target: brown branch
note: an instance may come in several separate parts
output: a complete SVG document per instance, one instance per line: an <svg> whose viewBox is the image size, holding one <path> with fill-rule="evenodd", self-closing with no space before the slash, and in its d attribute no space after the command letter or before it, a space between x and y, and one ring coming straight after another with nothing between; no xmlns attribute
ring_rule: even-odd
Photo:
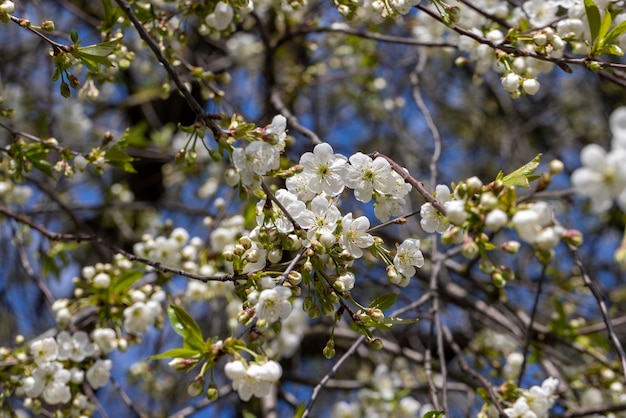
<svg viewBox="0 0 626 418"><path fill-rule="evenodd" d="M217 276L205 276L189 272L182 269L170 267L160 262L137 256L107 242L98 236L85 234L78 234L58 233L50 231L44 227L33 222L26 217L20 214L16 214L1 206L0 207L0 213L23 224L28 226L42 234L50 241L68 241L80 243L83 242L93 242L112 251L114 253L119 254L132 261L147 265L165 273L170 273L205 282L212 281L219 281L224 282L241 280L247 278L248 274L228 274Z"/></svg>
<svg viewBox="0 0 626 418"><path fill-rule="evenodd" d="M429 192L425 188L422 183L414 178L402 167L391 158L385 155L378 152L371 153L371 158L381 157L385 159L389 162L391 166L406 182L410 184L436 209L443 215L446 216L446 210L444 206Z"/></svg>
<svg viewBox="0 0 626 418"><path fill-rule="evenodd" d="M219 139L223 134L222 130L215 121L221 119L221 115L208 114L193 96L184 84L173 66L167 59L155 41L150 35L134 13L126 0L115 0L116 2L124 12L136 29L141 39L144 40L159 62L161 63L175 85L195 114L198 120L202 121L212 132L215 139Z"/></svg>

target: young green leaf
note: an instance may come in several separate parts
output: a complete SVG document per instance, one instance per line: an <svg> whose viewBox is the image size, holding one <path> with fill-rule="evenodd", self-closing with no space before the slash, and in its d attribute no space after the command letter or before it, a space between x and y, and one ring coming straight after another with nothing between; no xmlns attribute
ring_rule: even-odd
<svg viewBox="0 0 626 418"><path fill-rule="evenodd" d="M70 32L70 37L73 43L76 44L78 41L78 33L76 29L72 29Z"/></svg>
<svg viewBox="0 0 626 418"><path fill-rule="evenodd" d="M434 411L430 411L424 414L423 418L443 418L445 415L445 411L441 410L432 410Z"/></svg>
<svg viewBox="0 0 626 418"><path fill-rule="evenodd" d="M418 319L406 319L394 317L386 317L383 319L383 323L390 326L393 325L409 324L418 322L420 320Z"/></svg>
<svg viewBox="0 0 626 418"><path fill-rule="evenodd" d="M602 43L605 45L612 43L616 38L626 33L626 21L623 21L617 25L602 39Z"/></svg>
<svg viewBox="0 0 626 418"><path fill-rule="evenodd" d="M528 188L530 188L529 180L533 180L538 177L533 175L539 164L542 154L538 154L533 160L509 174L501 178L505 185L510 186L518 186Z"/></svg>
<svg viewBox="0 0 626 418"><path fill-rule="evenodd" d="M389 293L377 297L369 304L369 308L377 308L381 310L385 310L391 307L396 302L397 298L397 294L393 293Z"/></svg>
<svg viewBox="0 0 626 418"><path fill-rule="evenodd" d="M148 357L148 360L153 360L171 358L182 358L191 359L200 357L202 353L197 350L186 348L174 348L162 353Z"/></svg>
<svg viewBox="0 0 626 418"><path fill-rule="evenodd" d="M598 40L597 44L598 46L602 46L605 42L605 37L607 33L608 33L612 22L612 18L611 14L607 11L606 11L603 18L602 17L602 22L599 29L598 36Z"/></svg>
<svg viewBox="0 0 626 418"><path fill-rule="evenodd" d="M139 271L129 271L124 274L120 277L116 279L115 283L111 286L110 291L115 294L119 294L127 290L138 280L143 276L143 272Z"/></svg>
<svg viewBox="0 0 626 418"><path fill-rule="evenodd" d="M206 345L205 345L201 330L195 320L181 307L171 303L167 310L167 311L171 324L175 332L182 336L186 347L198 350L202 352L206 350Z"/></svg>
<svg viewBox="0 0 626 418"><path fill-rule="evenodd" d="M600 28L601 22L600 12L598 7L593 0L584 0L584 2L587 18L589 24L592 44L594 43L598 36Z"/></svg>

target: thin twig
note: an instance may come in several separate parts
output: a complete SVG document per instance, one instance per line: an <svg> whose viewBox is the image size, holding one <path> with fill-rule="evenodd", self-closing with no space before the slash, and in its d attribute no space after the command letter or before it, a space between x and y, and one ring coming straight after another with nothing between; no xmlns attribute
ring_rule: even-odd
<svg viewBox="0 0 626 418"><path fill-rule="evenodd" d="M517 379L517 387L521 386L522 379L524 374L527 363L527 357L531 341L532 332L537 311L540 297L542 293L543 285L546 273L547 266L544 265L538 282L534 301L529 322L527 329L526 338L524 346L522 353L523 359L519 375Z"/></svg>
<svg viewBox="0 0 626 418"><path fill-rule="evenodd" d="M357 349L365 340L365 336L361 335L333 366L329 372L324 376L314 388L311 397L308 402L300 418L305 418L309 416L312 407L320 393L321 390L328 381L338 370L341 366Z"/></svg>
<svg viewBox="0 0 626 418"><path fill-rule="evenodd" d="M121 387L113 376L111 376L110 381L113 387L120 397L126 406L131 410L138 416L142 418L146 418L149 416L137 409L132 400L128 395Z"/></svg>
<svg viewBox="0 0 626 418"><path fill-rule="evenodd" d="M278 91L273 87L270 93L270 99L272 104L288 121L291 127L305 136L310 139L312 143L316 145L322 143L322 142L316 133L304 126L300 124L297 118L286 106L282 100Z"/></svg>
<svg viewBox="0 0 626 418"><path fill-rule="evenodd" d="M597 303L606 326L609 337L616 349L620 360L624 381L626 381L626 354L616 333L608 313L607 307L603 297L597 285L591 277L586 272L578 251L576 249L572 249L575 258L575 262L581 272L585 284L591 291Z"/></svg>
<svg viewBox="0 0 626 418"><path fill-rule="evenodd" d="M216 276L205 276L189 272L182 269L170 267L160 262L137 256L123 249L110 244L101 238L95 235L79 234L56 233L48 230L44 227L33 222L26 217L20 214L16 214L1 206L0 207L0 213L21 223L29 226L43 235L48 239L52 241L75 242L79 243L84 242L93 242L114 252L123 256L129 260L147 265L165 273L170 273L205 282L214 281L219 281L223 282L243 280L247 278L249 274L228 274Z"/></svg>
<svg viewBox="0 0 626 418"><path fill-rule="evenodd" d="M379 152L375 152L370 155L375 158L380 156L388 161L393 169L408 183L412 185L435 209L445 216L446 214L446 210L444 206L429 192L425 188L422 183L417 180L413 177L403 168L391 158Z"/></svg>
<svg viewBox="0 0 626 418"><path fill-rule="evenodd" d="M167 59L154 39L150 35L134 13L126 0L115 0L127 16L137 31L142 40L144 40L157 59L163 66L178 90L184 97L187 103L192 109L198 120L202 121L212 132L215 140L222 136L222 130L215 121L221 119L220 115L208 114L193 96L189 90L184 84L173 66Z"/></svg>
<svg viewBox="0 0 626 418"><path fill-rule="evenodd" d="M449 345L455 353L461 369L470 375L475 379L487 390L488 394L500 417L505 418L507 417L500 403L492 385L486 378L469 366L463 357L463 353L457 343L455 342L449 329L444 326L443 329L443 333Z"/></svg>

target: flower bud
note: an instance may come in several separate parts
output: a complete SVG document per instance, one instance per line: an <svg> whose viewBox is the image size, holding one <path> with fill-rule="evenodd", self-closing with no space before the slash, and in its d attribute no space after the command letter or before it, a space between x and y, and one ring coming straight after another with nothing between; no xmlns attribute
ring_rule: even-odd
<svg viewBox="0 0 626 418"><path fill-rule="evenodd" d="M173 369L178 371L182 371L187 370L193 367L197 364L199 360L197 359L175 358L168 363L168 365Z"/></svg>
<svg viewBox="0 0 626 418"><path fill-rule="evenodd" d="M193 381L188 385L187 390L188 395L192 397L198 396L203 392L204 386L204 378L200 376Z"/></svg>
<svg viewBox="0 0 626 418"><path fill-rule="evenodd" d="M474 240L468 237L464 241L462 248L462 252L463 256L469 259L472 259L477 256L479 252L479 248L478 246Z"/></svg>
<svg viewBox="0 0 626 418"><path fill-rule="evenodd" d="M566 243L574 247L579 247L583 242L583 236L581 232L577 230L573 229L567 229L560 238Z"/></svg>
<svg viewBox="0 0 626 418"><path fill-rule="evenodd" d="M564 167L564 166L563 162L557 159L554 159L550 161L549 166L549 170L550 174L554 175L558 175L559 174L563 171Z"/></svg>
<svg viewBox="0 0 626 418"><path fill-rule="evenodd" d="M334 358L334 357L336 353L333 340L331 338L326 345L323 350L323 354L325 358L330 359Z"/></svg>
<svg viewBox="0 0 626 418"><path fill-rule="evenodd" d="M206 396L209 401L216 401L219 397L219 390L213 385L209 387L207 391Z"/></svg>
<svg viewBox="0 0 626 418"><path fill-rule="evenodd" d="M381 339L379 338L373 338L369 340L369 342L373 349L377 350L381 350L383 347L383 343Z"/></svg>
<svg viewBox="0 0 626 418"><path fill-rule="evenodd" d="M501 245L501 249L510 254L516 254L520 248L521 244L517 241L511 240L513 241L508 241L504 243Z"/></svg>

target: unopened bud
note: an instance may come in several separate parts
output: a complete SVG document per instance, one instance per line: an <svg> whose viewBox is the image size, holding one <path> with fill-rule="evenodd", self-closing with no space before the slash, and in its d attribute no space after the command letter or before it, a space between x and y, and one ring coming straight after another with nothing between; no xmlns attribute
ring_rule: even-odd
<svg viewBox="0 0 626 418"><path fill-rule="evenodd" d="M384 315L382 311L380 309L376 308L372 308L367 310L369 317L375 322L382 322L384 319Z"/></svg>
<svg viewBox="0 0 626 418"><path fill-rule="evenodd" d="M204 378L202 377L198 377L188 385L187 390L188 395L192 397L198 396L203 392L204 386Z"/></svg>
<svg viewBox="0 0 626 418"><path fill-rule="evenodd" d="M199 360L197 359L175 358L168 363L168 365L173 369L178 371L182 371L187 370L193 367L197 364Z"/></svg>
<svg viewBox="0 0 626 418"><path fill-rule="evenodd" d="M549 169L550 174L554 175L558 175L559 174L563 171L564 167L564 166L563 162L557 159L555 159L551 161L550 160Z"/></svg>
<svg viewBox="0 0 626 418"><path fill-rule="evenodd" d="M379 338L373 338L369 340L369 342L373 349L377 350L381 350L383 347L383 343L381 339Z"/></svg>
<svg viewBox="0 0 626 418"><path fill-rule="evenodd" d="M329 340L323 350L323 354L325 358L330 359L334 358L334 357L336 353L333 340Z"/></svg>
<svg viewBox="0 0 626 418"><path fill-rule="evenodd" d="M55 26L53 21L47 20L45 21L43 21L41 25L42 30L47 31L53 31L55 30Z"/></svg>
<svg viewBox="0 0 626 418"><path fill-rule="evenodd" d="M252 240L247 236L242 236L239 240L239 245L240 243L243 247L243 248L247 250L251 248L252 244Z"/></svg>
<svg viewBox="0 0 626 418"><path fill-rule="evenodd" d="M209 401L214 401L218 399L219 397L219 391L216 387L212 386L210 387L209 387L207 391L206 396Z"/></svg>
<svg viewBox="0 0 626 418"><path fill-rule="evenodd" d="M516 254L518 251L521 245L518 241L507 241L501 245L501 249L505 251L510 254Z"/></svg>
<svg viewBox="0 0 626 418"><path fill-rule="evenodd" d="M561 237L562 240L566 243L574 247L579 247L583 242L583 236L581 232L577 230L573 229L567 229Z"/></svg>
<svg viewBox="0 0 626 418"><path fill-rule="evenodd" d="M462 252L463 256L469 259L472 259L477 256L479 252L479 248L478 246L474 240L468 237L464 241L462 248Z"/></svg>

